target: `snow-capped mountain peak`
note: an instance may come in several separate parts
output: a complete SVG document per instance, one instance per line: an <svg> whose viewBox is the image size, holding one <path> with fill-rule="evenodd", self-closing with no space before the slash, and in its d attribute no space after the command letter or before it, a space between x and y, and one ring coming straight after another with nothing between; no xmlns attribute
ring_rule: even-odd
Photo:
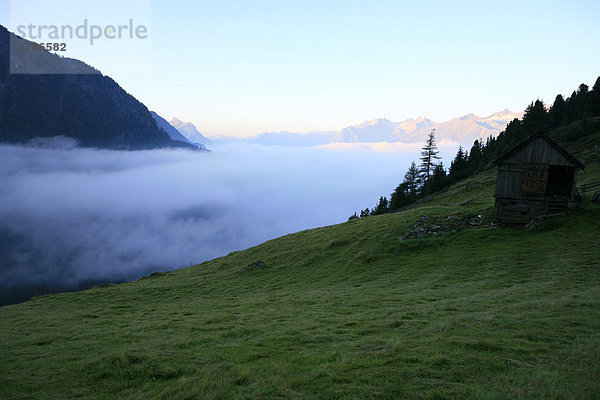
<svg viewBox="0 0 600 400"><path fill-rule="evenodd" d="M348 126L337 132L333 131L304 133L290 132L273 132L260 134L246 140L250 142L268 145L295 146L316 146L334 143L370 143L383 142L422 143L430 132L435 129L438 142L443 140L453 142L470 148L475 140L484 140L490 136L496 137L513 118L521 118L523 113L515 113L509 110L503 110L485 117L479 117L472 113L443 122L436 122L424 116L408 119L401 122L395 122L386 118L377 118L354 125ZM224 137L219 141L228 141Z"/></svg>
<svg viewBox="0 0 600 400"><path fill-rule="evenodd" d="M199 132L195 125L190 122L183 122L177 118L173 118L169 123L176 128L181 134L187 138L190 142L204 145L211 144L211 140L207 138Z"/></svg>
<svg viewBox="0 0 600 400"><path fill-rule="evenodd" d="M479 117L472 113L443 122L439 123L423 116L408 119L398 123L385 118L379 118L354 125L345 128L333 136L332 142L400 142L409 143L422 142L432 130L436 128L436 136L438 140L447 140L459 143L465 146L470 146L476 139L483 140L490 136L497 136L512 119L522 117L522 113L515 113L509 110L503 110L486 117Z"/></svg>

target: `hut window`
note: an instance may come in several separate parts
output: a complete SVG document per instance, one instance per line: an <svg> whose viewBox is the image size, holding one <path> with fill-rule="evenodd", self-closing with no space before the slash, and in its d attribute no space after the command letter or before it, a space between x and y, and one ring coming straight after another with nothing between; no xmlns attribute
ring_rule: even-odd
<svg viewBox="0 0 600 400"><path fill-rule="evenodd" d="M548 180L548 167L544 166L528 166L523 169L522 188L522 192L526 194L545 194Z"/></svg>

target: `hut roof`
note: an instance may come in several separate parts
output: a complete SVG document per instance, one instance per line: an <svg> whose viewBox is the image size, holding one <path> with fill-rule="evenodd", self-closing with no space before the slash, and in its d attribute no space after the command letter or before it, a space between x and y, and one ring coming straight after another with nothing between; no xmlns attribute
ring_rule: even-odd
<svg viewBox="0 0 600 400"><path fill-rule="evenodd" d="M577 168L584 169L584 164L580 161L570 154L542 131L538 131L537 133L531 135L523 141L502 155L493 162L493 165L497 165L502 161L514 154L534 140L540 138L544 139L567 159L574 164Z"/></svg>

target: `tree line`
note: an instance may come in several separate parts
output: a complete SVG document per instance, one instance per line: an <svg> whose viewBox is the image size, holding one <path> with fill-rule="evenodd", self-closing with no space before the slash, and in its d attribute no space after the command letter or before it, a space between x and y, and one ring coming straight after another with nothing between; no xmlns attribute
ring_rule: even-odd
<svg viewBox="0 0 600 400"><path fill-rule="evenodd" d="M547 132L577 121L586 121L591 118L600 117L600 76L591 89L583 83L566 99L559 93L552 104L549 108L539 99L530 103L525 110L522 119L514 118L497 137L489 136L485 142L476 139L469 151L460 146L447 171L440 159L435 136L435 129L429 133L421 152L420 162L417 166L414 160L404 175L404 179L395 189L389 199L382 195L375 207L371 209L367 208L350 216L349 220L382 214L400 209L434 193L441 191L453 184L491 166L492 161L529 136L541 130Z"/></svg>

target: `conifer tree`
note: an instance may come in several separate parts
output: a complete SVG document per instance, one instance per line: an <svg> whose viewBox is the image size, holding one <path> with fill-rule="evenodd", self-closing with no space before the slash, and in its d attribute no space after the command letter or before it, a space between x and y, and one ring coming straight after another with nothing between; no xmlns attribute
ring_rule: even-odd
<svg viewBox="0 0 600 400"><path fill-rule="evenodd" d="M482 147L479 140L475 140L475 141L469 153L468 166L469 172L473 172L478 170L481 165L482 161Z"/></svg>
<svg viewBox="0 0 600 400"><path fill-rule="evenodd" d="M410 197L415 197L415 199L418 194L420 185L420 180L419 171L414 161L413 161L410 166L404 177L404 183L406 184L407 194Z"/></svg>
<svg viewBox="0 0 600 400"><path fill-rule="evenodd" d="M544 104L541 100L537 99L536 101L531 103L526 109L522 121L522 125L525 135L528 136L540 130L546 130L548 127L548 114Z"/></svg>
<svg viewBox="0 0 600 400"><path fill-rule="evenodd" d="M424 147L422 149L420 161L421 160L420 170L422 181L427 182L431 177L436 166L436 161L440 159L440 158L435 139L435 128L429 134Z"/></svg>
<svg viewBox="0 0 600 400"><path fill-rule="evenodd" d="M381 196L378 203L374 209L372 210L371 215L380 215L388 212L389 210L389 203L387 197L383 196Z"/></svg>
<svg viewBox="0 0 600 400"><path fill-rule="evenodd" d="M467 163L468 157L467 152L466 154L461 146L460 146L454 159L451 163L449 171L449 182L455 182L461 179L467 175L467 171L468 167Z"/></svg>
<svg viewBox="0 0 600 400"><path fill-rule="evenodd" d="M448 186L447 178L447 174L445 169L443 163L440 163L435 169L431 180L430 187L431 193L436 192L442 190Z"/></svg>
<svg viewBox="0 0 600 400"><path fill-rule="evenodd" d="M565 113L564 122L569 123L573 122L575 118L576 112L577 114L576 104L577 92L573 91L570 97L568 97L565 101Z"/></svg>
<svg viewBox="0 0 600 400"><path fill-rule="evenodd" d="M399 209L411 203L412 202L408 194L407 184L404 182L398 185L394 191L391 195L389 205L389 210L394 211Z"/></svg>
<svg viewBox="0 0 600 400"><path fill-rule="evenodd" d="M563 97L560 93L556 97L554 102L549 111L549 115L551 124L552 124L552 128L556 128L561 125L565 117L565 102Z"/></svg>
<svg viewBox="0 0 600 400"><path fill-rule="evenodd" d="M435 168L430 178L423 186L421 192L422 195L428 195L439 191L444 189L448 184L446 171L443 164L438 164Z"/></svg>
<svg viewBox="0 0 600 400"><path fill-rule="evenodd" d="M591 117L595 117L600 116L600 78L599 76L593 86L592 90L589 94L587 100L587 108L588 112Z"/></svg>
<svg viewBox="0 0 600 400"><path fill-rule="evenodd" d="M566 100L566 109L565 111L567 122L573 122L579 119L583 118L587 116L585 106L588 100L587 98L589 93L589 87L582 83L577 90L573 92L571 96Z"/></svg>

